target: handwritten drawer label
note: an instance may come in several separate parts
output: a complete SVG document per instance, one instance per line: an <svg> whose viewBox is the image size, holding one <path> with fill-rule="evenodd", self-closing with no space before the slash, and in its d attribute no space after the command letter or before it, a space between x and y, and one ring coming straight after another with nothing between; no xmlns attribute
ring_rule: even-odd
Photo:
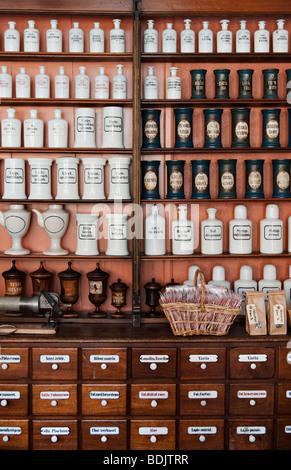
<svg viewBox="0 0 291 470"><path fill-rule="evenodd" d="M165 363L169 362L169 356L167 355L141 355L140 358L140 362L144 363L155 362L161 363Z"/></svg>
<svg viewBox="0 0 291 470"><path fill-rule="evenodd" d="M168 392L166 391L140 391L139 394L139 398L144 399L167 399L168 397Z"/></svg>
<svg viewBox="0 0 291 470"><path fill-rule="evenodd" d="M286 425L285 428L285 433L287 434L291 434L291 425Z"/></svg>
<svg viewBox="0 0 291 470"><path fill-rule="evenodd" d="M20 363L21 361L21 356L19 355L0 355L0 363Z"/></svg>
<svg viewBox="0 0 291 470"><path fill-rule="evenodd" d="M195 355L191 354L190 356L189 354L189 362L217 362L218 360L218 355Z"/></svg>
<svg viewBox="0 0 291 470"><path fill-rule="evenodd" d="M246 399L253 398L266 398L267 396L267 391L265 390L244 390L240 391L240 389L237 393L237 397L240 398L248 398Z"/></svg>
<svg viewBox="0 0 291 470"><path fill-rule="evenodd" d="M42 427L40 430L41 435L69 435L70 433L70 428L68 427Z"/></svg>
<svg viewBox="0 0 291 470"><path fill-rule="evenodd" d="M66 391L44 391L40 392L40 398L43 399L69 399L70 397L70 392Z"/></svg>
<svg viewBox="0 0 291 470"><path fill-rule="evenodd" d="M89 395L91 399L118 399L119 397L119 392L117 391L90 391L90 393Z"/></svg>
<svg viewBox="0 0 291 470"><path fill-rule="evenodd" d="M40 362L43 363L69 363L70 361L70 356L68 355L41 355L40 358Z"/></svg>
<svg viewBox="0 0 291 470"><path fill-rule="evenodd" d="M0 435L4 435L2 434L9 435L18 435L22 434L22 431L21 427L13 426L1 426L0 429Z"/></svg>
<svg viewBox="0 0 291 470"><path fill-rule="evenodd" d="M90 427L90 435L118 435L119 433L119 427Z"/></svg>
<svg viewBox="0 0 291 470"><path fill-rule="evenodd" d="M18 391L0 391L0 399L20 399L20 392Z"/></svg>
<svg viewBox="0 0 291 470"><path fill-rule="evenodd" d="M189 391L188 394L188 398L193 399L202 399L200 398L206 399L204 398L210 399L217 398L218 394L217 391L209 391L205 390L207 391Z"/></svg>
<svg viewBox="0 0 291 470"><path fill-rule="evenodd" d="M287 390L286 393L286 398L291 398L291 390Z"/></svg>
<svg viewBox="0 0 291 470"><path fill-rule="evenodd" d="M215 426L199 426L197 427L189 426L187 432L188 430L188 434L216 434L217 432L217 427Z"/></svg>
<svg viewBox="0 0 291 470"><path fill-rule="evenodd" d="M237 434L241 435L245 434L249 435L250 434L266 434L266 428L265 426L247 427L242 426L238 426L236 429Z"/></svg>
<svg viewBox="0 0 291 470"><path fill-rule="evenodd" d="M168 428L166 427L140 427L139 430L139 435L167 435L168 433Z"/></svg>
<svg viewBox="0 0 291 470"><path fill-rule="evenodd" d="M118 355L90 355L90 362L93 363L119 363L120 358L119 357Z"/></svg>
<svg viewBox="0 0 291 470"><path fill-rule="evenodd" d="M247 354L240 354L238 357L238 361L241 362L265 362L268 360L268 356L265 354L251 354L253 355Z"/></svg>

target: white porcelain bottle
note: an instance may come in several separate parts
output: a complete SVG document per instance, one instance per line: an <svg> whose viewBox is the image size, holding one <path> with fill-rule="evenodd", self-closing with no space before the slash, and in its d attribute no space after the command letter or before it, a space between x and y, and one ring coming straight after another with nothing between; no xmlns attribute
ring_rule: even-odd
<svg viewBox="0 0 291 470"><path fill-rule="evenodd" d="M19 52L20 50L20 36L19 31L15 29L16 22L12 21L8 22L9 27L4 33L4 50L7 52Z"/></svg>
<svg viewBox="0 0 291 470"><path fill-rule="evenodd" d="M54 118L48 121L48 148L68 148L68 122L60 116L63 114L61 109L54 109Z"/></svg>
<svg viewBox="0 0 291 470"><path fill-rule="evenodd" d="M154 74L154 67L149 65L148 70L148 74L144 79L144 99L158 99L158 82L157 78Z"/></svg>
<svg viewBox="0 0 291 470"><path fill-rule="evenodd" d="M197 270L201 270L199 269L201 268L196 265L193 265L189 267L188 272L188 280L184 281L183 283L184 285L188 285L193 286L194 284L194 277ZM199 272L197 278L198 284L199 284L201 280L200 278L200 274Z"/></svg>
<svg viewBox="0 0 291 470"><path fill-rule="evenodd" d="M240 314L244 314L245 312L245 292L248 291L257 291L257 283L256 281L252 279L252 269L251 267L247 265L243 265L240 269L240 277L238 280L234 281L234 292L238 293L243 296L243 301L241 306L241 310Z"/></svg>
<svg viewBox="0 0 291 470"><path fill-rule="evenodd" d="M35 80L35 98L42 98L46 99L50 98L50 77L45 73L46 68L45 66L41 66L39 67L40 73L36 75Z"/></svg>
<svg viewBox="0 0 291 470"><path fill-rule="evenodd" d="M208 208L207 211L208 215L208 219L201 222L201 254L223 254L223 226L222 221L216 219L216 215L217 209L213 208Z"/></svg>
<svg viewBox="0 0 291 470"><path fill-rule="evenodd" d="M15 80L16 98L30 98L31 94L31 84L30 77L26 72L25 66L20 68L20 73L16 75Z"/></svg>
<svg viewBox="0 0 291 470"><path fill-rule="evenodd" d="M177 76L177 72L178 68L176 67L170 67L170 75L171 76L167 77L166 84L166 98L169 99L181 99L181 87L182 89L181 82L181 78Z"/></svg>
<svg viewBox="0 0 291 470"><path fill-rule="evenodd" d="M43 120L42 120L37 117L38 113L38 109L30 109L30 117L24 120L23 124L24 146L29 148L34 147L38 148L39 147L43 147L44 141L44 124Z"/></svg>
<svg viewBox="0 0 291 470"><path fill-rule="evenodd" d="M229 29L228 31L228 26L229 20L221 20L220 22L222 26L222 28L217 34L217 52L220 53L231 53L232 51L232 33Z"/></svg>
<svg viewBox="0 0 291 470"><path fill-rule="evenodd" d="M224 267L220 266L214 266L213 270L212 271L212 280L207 283L211 285L216 285L224 288L228 291L230 291L230 282L225 279L225 271Z"/></svg>
<svg viewBox="0 0 291 470"><path fill-rule="evenodd" d="M114 28L110 30L110 52L113 53L121 53L125 52L125 34L124 30L120 27L121 23L121 19L115 19L113 20Z"/></svg>
<svg viewBox="0 0 291 470"><path fill-rule="evenodd" d="M177 51L177 34L175 30L173 28L173 24L171 23L167 23L167 28L163 31L162 36L162 52L165 53L176 53Z"/></svg>
<svg viewBox="0 0 291 470"><path fill-rule="evenodd" d="M29 199L36 199L51 200L52 198L51 189L52 185L51 176L51 168L53 160L49 158L29 158L28 160L30 168L30 190Z"/></svg>
<svg viewBox="0 0 291 470"><path fill-rule="evenodd" d="M0 98L11 98L12 96L12 76L7 71L7 66L1 66L0 81Z"/></svg>
<svg viewBox="0 0 291 470"><path fill-rule="evenodd" d="M157 53L158 51L158 33L156 29L154 29L154 20L148 20L147 23L147 28L144 32L144 42L143 40L144 46L144 53Z"/></svg>
<svg viewBox="0 0 291 470"><path fill-rule="evenodd" d="M73 28L70 29L69 34L69 52L78 53L83 53L84 51L84 34L83 30L79 27L79 23L77 22L73 22Z"/></svg>
<svg viewBox="0 0 291 470"><path fill-rule="evenodd" d="M229 253L236 254L248 254L252 253L252 223L247 217L247 208L243 205L238 205L235 207L234 216L235 218L229 222Z"/></svg>
<svg viewBox="0 0 291 470"><path fill-rule="evenodd" d="M275 204L268 204L266 208L266 218L260 221L260 252L268 254L278 254L283 252L283 221L279 219L279 207Z"/></svg>
<svg viewBox="0 0 291 470"><path fill-rule="evenodd" d="M151 214L146 217L145 222L145 255L164 255L166 252L166 232L165 217L159 214L159 210L157 205L150 205Z"/></svg>
<svg viewBox="0 0 291 470"><path fill-rule="evenodd" d="M16 110L13 108L8 108L7 111L8 117L1 120L1 147L21 147L21 121L15 118L15 114Z"/></svg>
<svg viewBox="0 0 291 470"><path fill-rule="evenodd" d="M288 219L288 252L291 253L291 216L289 216Z"/></svg>
<svg viewBox="0 0 291 470"><path fill-rule="evenodd" d="M276 53L288 53L288 45L289 35L288 31L284 27L285 20L280 18L277 22L278 28L273 33L273 52Z"/></svg>
<svg viewBox="0 0 291 470"><path fill-rule="evenodd" d="M75 254L78 255L99 255L98 246L98 222L99 214L83 214L76 214L77 226L77 248Z"/></svg>
<svg viewBox="0 0 291 470"><path fill-rule="evenodd" d="M172 253L176 255L189 255L194 253L194 226L192 221L187 219L187 205L179 204L178 209L178 219L172 222Z"/></svg>
<svg viewBox="0 0 291 470"><path fill-rule="evenodd" d="M56 75L54 81L55 98L58 99L68 99L70 95L70 91L69 78L65 73L65 71L64 66L59 66L59 74Z"/></svg>
<svg viewBox="0 0 291 470"><path fill-rule="evenodd" d="M93 157L82 158L83 168L83 194L82 199L87 200L92 200L105 199L104 184L104 168L107 160L105 158Z"/></svg>
<svg viewBox="0 0 291 470"><path fill-rule="evenodd" d="M100 28L100 23L98 22L94 22L94 26L95 27L90 30L90 52L95 53L104 53L105 48L104 41L104 32L102 28Z"/></svg>
<svg viewBox="0 0 291 470"><path fill-rule="evenodd" d="M265 302L269 301L268 300L268 295L269 291L274 290L281 290L281 285L282 287L281 281L277 280L276 277L276 268L273 264L268 264L264 266L263 273L263 279L259 280L258 285L258 290L264 292Z"/></svg>
<svg viewBox="0 0 291 470"><path fill-rule="evenodd" d="M248 23L244 20L241 20L240 23L241 28L236 32L236 52L239 53L250 53L250 42L251 44L250 37L250 31L246 29L246 23Z"/></svg>
<svg viewBox="0 0 291 470"><path fill-rule="evenodd" d="M291 264L289 267L289 278L284 281L283 286L284 291L285 289L286 295L286 302L289 303L291 302Z"/></svg>
<svg viewBox="0 0 291 470"><path fill-rule="evenodd" d="M258 22L259 28L254 34L254 52L257 53L269 53L270 47L270 35L269 31L265 29L265 26L266 22L264 21L260 21Z"/></svg>
<svg viewBox="0 0 291 470"><path fill-rule="evenodd" d="M131 158L124 156L116 156L108 159L109 167L109 192L108 199L112 200L119 199L125 200L131 198L130 189L130 170Z"/></svg>
<svg viewBox="0 0 291 470"><path fill-rule="evenodd" d="M99 73L95 78L95 98L98 99L109 99L109 86L110 86L109 82L109 78L105 73L105 67L99 67Z"/></svg>
<svg viewBox="0 0 291 470"><path fill-rule="evenodd" d="M85 73L86 69L86 67L84 66L80 66L79 68L80 72L75 78L75 98L78 99L89 99L90 97L90 81L89 76Z"/></svg>
<svg viewBox="0 0 291 470"><path fill-rule="evenodd" d="M28 26L29 27L24 30L24 52L39 52L40 44L40 39L39 30L35 28L35 21L33 20L28 20Z"/></svg>
<svg viewBox="0 0 291 470"><path fill-rule="evenodd" d="M58 22L57 20L50 20L51 28L47 30L46 35L46 42L47 52L57 53L62 52L62 31L57 28Z"/></svg>
<svg viewBox="0 0 291 470"><path fill-rule="evenodd" d="M110 214L105 214L108 221L108 231L107 246L106 255L123 256L127 256L129 253L127 243L128 245L128 231L127 224L128 214L114 213Z"/></svg>
<svg viewBox="0 0 291 470"><path fill-rule="evenodd" d="M75 157L71 156L66 156L64 157L59 157L56 159L57 169L57 193L55 199L58 200L79 200L79 186L78 171L79 159Z"/></svg>
<svg viewBox="0 0 291 470"><path fill-rule="evenodd" d="M103 129L102 148L124 148L123 138L124 124L123 112L123 108L116 106L109 106L103 108Z"/></svg>
<svg viewBox="0 0 291 470"><path fill-rule="evenodd" d="M195 51L195 33L191 28L191 20L189 19L185 19L184 21L185 25L185 29L181 31L180 36L180 49L181 53L194 53Z"/></svg>
<svg viewBox="0 0 291 470"><path fill-rule="evenodd" d="M199 46L198 44L199 49L199 53L212 53L213 51L213 33L208 27L209 23L208 21L204 21L203 23L202 21L203 28L199 31L198 38Z"/></svg>
<svg viewBox="0 0 291 470"><path fill-rule="evenodd" d="M127 79L125 75L123 73L123 65L119 64L115 67L117 68L117 73L113 78L113 91L112 98L115 99L127 99Z"/></svg>
<svg viewBox="0 0 291 470"><path fill-rule="evenodd" d="M79 148L96 148L96 114L94 108L77 108L75 112L75 136L74 147Z"/></svg>

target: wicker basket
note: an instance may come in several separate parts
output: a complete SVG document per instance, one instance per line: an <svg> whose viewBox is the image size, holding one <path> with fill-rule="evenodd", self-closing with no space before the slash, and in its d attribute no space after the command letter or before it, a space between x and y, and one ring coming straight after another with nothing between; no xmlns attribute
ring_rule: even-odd
<svg viewBox="0 0 291 470"><path fill-rule="evenodd" d="M201 284L201 300L200 304L182 303L183 302L163 304L160 300L160 304L163 309L164 313L170 324L173 334L182 336L199 335L226 335L239 312L240 312L241 308L227 308L220 306L210 305L205 303L205 279L203 274L200 270L196 270L194 278L194 287L197 283L198 274L200 274Z"/></svg>

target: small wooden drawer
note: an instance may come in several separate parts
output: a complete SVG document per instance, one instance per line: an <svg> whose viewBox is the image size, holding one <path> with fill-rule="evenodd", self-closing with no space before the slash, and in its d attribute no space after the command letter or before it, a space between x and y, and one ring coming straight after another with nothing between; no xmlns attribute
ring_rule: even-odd
<svg viewBox="0 0 291 470"><path fill-rule="evenodd" d="M78 450L78 428L76 420L63 420L53 421L35 420L33 423L33 450L67 450L69 451Z"/></svg>
<svg viewBox="0 0 291 470"><path fill-rule="evenodd" d="M127 422L124 420L110 420L106 421L92 420L83 420L81 424L82 434L82 450L127 450Z"/></svg>
<svg viewBox="0 0 291 470"><path fill-rule="evenodd" d="M28 410L28 385L24 384L0 384L0 416L27 416Z"/></svg>
<svg viewBox="0 0 291 470"><path fill-rule="evenodd" d="M28 376L28 348L6 348L1 347L0 354L0 380L4 380L9 379L9 380L27 378Z"/></svg>
<svg viewBox="0 0 291 470"><path fill-rule="evenodd" d="M137 384L131 385L131 413L134 415L150 415L154 416L159 415L176 415L176 384L159 384L155 383L150 385Z"/></svg>
<svg viewBox="0 0 291 470"><path fill-rule="evenodd" d="M182 380L201 379L225 379L225 348L199 348L181 348L180 371L180 376Z"/></svg>
<svg viewBox="0 0 291 470"><path fill-rule="evenodd" d="M148 451L159 450L175 450L175 441L176 437L175 424L175 420L132 420L130 424L131 431L130 432L130 439L131 443L130 448L132 450L144 450Z"/></svg>
<svg viewBox="0 0 291 470"><path fill-rule="evenodd" d="M222 419L212 420L211 419L199 420L190 419L190 420L180 420L179 447L180 450L224 450L224 422Z"/></svg>
<svg viewBox="0 0 291 470"><path fill-rule="evenodd" d="M273 420L264 420L260 419L252 420L240 419L238 420L231 420L229 423L229 450L272 450L273 436Z"/></svg>
<svg viewBox="0 0 291 470"><path fill-rule="evenodd" d="M180 389L180 415L208 415L212 414L221 415L225 413L225 388L224 384L196 384L181 384Z"/></svg>
<svg viewBox="0 0 291 470"><path fill-rule="evenodd" d="M290 450L291 448L291 418L283 419L282 420L281 418L277 420L277 440L276 449L279 450Z"/></svg>
<svg viewBox="0 0 291 470"><path fill-rule="evenodd" d="M282 379L291 379L291 350L290 348L280 347L279 350L279 378Z"/></svg>
<svg viewBox="0 0 291 470"><path fill-rule="evenodd" d="M127 393L127 385L123 384L111 385L100 385L82 384L82 413L84 416L93 415L99 415L122 416L126 415Z"/></svg>
<svg viewBox="0 0 291 470"><path fill-rule="evenodd" d="M252 384L254 383L243 383L237 384L230 384L230 395L229 412L233 415L272 415L274 411L274 388L273 384L260 383Z"/></svg>
<svg viewBox="0 0 291 470"><path fill-rule="evenodd" d="M91 349L82 349L82 378L86 380L96 379L97 380L117 379L124 380L127 378L127 352L126 348L116 348L118 349L110 348L111 349L106 348L98 349L93 348Z"/></svg>
<svg viewBox="0 0 291 470"><path fill-rule="evenodd" d="M132 376L135 378L176 378L176 349L172 348L167 349L165 348L157 349L159 348L153 349L149 348L145 349L141 348L133 348L132 353Z"/></svg>
<svg viewBox="0 0 291 470"><path fill-rule="evenodd" d="M58 415L62 416L77 415L77 386L73 384L57 385L43 384L41 385L32 385L32 409L34 415L49 415L54 416Z"/></svg>
<svg viewBox="0 0 291 470"><path fill-rule="evenodd" d="M281 414L291 414L291 383L279 383L278 386L278 413Z"/></svg>
<svg viewBox="0 0 291 470"><path fill-rule="evenodd" d="M28 420L4 420L0 419L0 450L28 450L29 445L28 432Z"/></svg>
<svg viewBox="0 0 291 470"><path fill-rule="evenodd" d="M235 379L245 379L252 378L256 379L265 378L270 378L274 376L275 366L275 349L271 348L251 347L246 348L234 348L230 350L230 378Z"/></svg>
<svg viewBox="0 0 291 470"><path fill-rule="evenodd" d="M51 380L77 380L77 348L32 348L32 379Z"/></svg>

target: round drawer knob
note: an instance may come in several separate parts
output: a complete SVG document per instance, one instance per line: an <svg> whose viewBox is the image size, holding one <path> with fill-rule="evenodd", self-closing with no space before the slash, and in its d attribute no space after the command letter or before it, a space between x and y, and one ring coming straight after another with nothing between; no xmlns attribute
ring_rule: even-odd
<svg viewBox="0 0 291 470"><path fill-rule="evenodd" d="M58 437L54 435L51 437L51 442L55 443L56 442L58 441Z"/></svg>
<svg viewBox="0 0 291 470"><path fill-rule="evenodd" d="M253 399L251 399L249 403L250 403L251 406L255 406L256 405L256 401Z"/></svg>
<svg viewBox="0 0 291 470"><path fill-rule="evenodd" d="M199 437L199 441L201 442L205 442L206 441L206 437L204 435L200 435Z"/></svg>
<svg viewBox="0 0 291 470"><path fill-rule="evenodd" d="M59 368L58 364L52 364L52 370L57 370Z"/></svg>
<svg viewBox="0 0 291 470"><path fill-rule="evenodd" d="M2 401L1 399L1 406L3 407L7 406L8 403L7 400L3 399Z"/></svg>
<svg viewBox="0 0 291 470"><path fill-rule="evenodd" d="M153 443L155 443L157 440L156 435L155 437L154 435L150 437L150 441Z"/></svg>
<svg viewBox="0 0 291 470"><path fill-rule="evenodd" d="M107 437L106 436L102 436L101 438L101 442L105 442L103 443L107 442Z"/></svg>
<svg viewBox="0 0 291 470"><path fill-rule="evenodd" d="M256 369L257 365L255 363L251 363L250 366L251 369L254 370Z"/></svg>
<svg viewBox="0 0 291 470"><path fill-rule="evenodd" d="M256 440L255 436L251 435L249 437L249 441L251 442L255 442Z"/></svg>
<svg viewBox="0 0 291 470"><path fill-rule="evenodd" d="M52 407L56 407L58 404L59 403L55 400L53 400L52 399L51 404Z"/></svg>
<svg viewBox="0 0 291 470"><path fill-rule="evenodd" d="M201 406L205 407L207 405L207 401L205 400L201 400L200 403Z"/></svg>
<svg viewBox="0 0 291 470"><path fill-rule="evenodd" d="M107 364L103 363L101 365L101 369L103 370L107 369Z"/></svg>
<svg viewBox="0 0 291 470"><path fill-rule="evenodd" d="M107 405L107 401L106 400L102 400L101 403L102 406L106 406Z"/></svg>
<svg viewBox="0 0 291 470"><path fill-rule="evenodd" d="M5 442L8 442L9 440L9 436L5 435L4 435L2 439L4 443Z"/></svg>
<svg viewBox="0 0 291 470"><path fill-rule="evenodd" d="M158 404L156 400L152 400L151 403L151 407L157 407Z"/></svg>
<svg viewBox="0 0 291 470"><path fill-rule="evenodd" d="M9 366L7 365L9 364L3 363L1 366L1 367L3 370L7 370Z"/></svg>
<svg viewBox="0 0 291 470"><path fill-rule="evenodd" d="M207 366L205 363L202 363L200 366L201 369L204 370L208 367Z"/></svg>
<svg viewBox="0 0 291 470"><path fill-rule="evenodd" d="M151 363L150 366L151 371L152 370L156 370L158 366L157 365L156 363Z"/></svg>

